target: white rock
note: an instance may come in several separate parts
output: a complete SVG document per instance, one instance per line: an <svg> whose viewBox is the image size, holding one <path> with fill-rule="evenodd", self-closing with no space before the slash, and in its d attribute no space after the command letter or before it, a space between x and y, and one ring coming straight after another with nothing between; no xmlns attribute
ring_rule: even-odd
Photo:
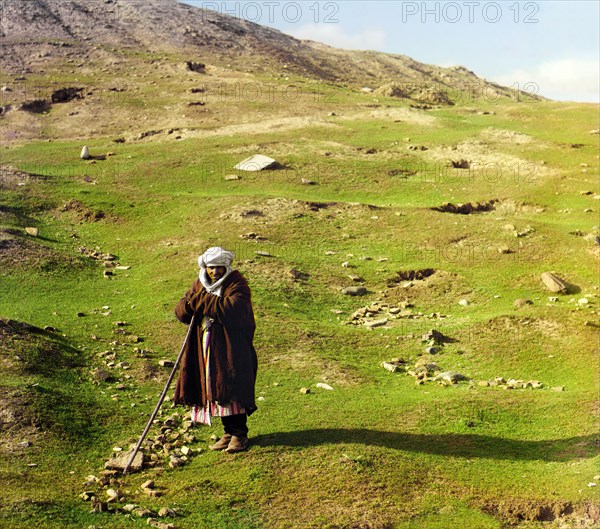
<svg viewBox="0 0 600 529"><path fill-rule="evenodd" d="M84 160L88 160L90 158L89 149L86 145L82 149L80 157Z"/></svg>
<svg viewBox="0 0 600 529"><path fill-rule="evenodd" d="M119 493L114 489L108 489L106 492L106 493L109 498L109 500L115 500L119 497Z"/></svg>
<svg viewBox="0 0 600 529"><path fill-rule="evenodd" d="M458 303L458 304L462 306L466 306L465 307L469 305L469 301L465 299L460 300Z"/></svg>
<svg viewBox="0 0 600 529"><path fill-rule="evenodd" d="M590 303L588 299L584 297L585 298L581 298L578 300L578 304L583 305Z"/></svg>
<svg viewBox="0 0 600 529"><path fill-rule="evenodd" d="M316 387L327 390L331 390L330 391L334 389L333 387L325 383L318 383L317 382Z"/></svg>

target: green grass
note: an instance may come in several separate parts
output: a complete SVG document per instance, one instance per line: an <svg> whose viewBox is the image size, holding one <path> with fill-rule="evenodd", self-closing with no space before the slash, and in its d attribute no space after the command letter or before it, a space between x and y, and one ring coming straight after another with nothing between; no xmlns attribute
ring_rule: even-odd
<svg viewBox="0 0 600 529"><path fill-rule="evenodd" d="M27 225L40 227L35 256L0 270L0 316L57 331L33 333L19 345L0 344L1 359L21 358L3 372L1 386L29 404L27 419L37 426L32 447L2 454L0 469L4 492L0 509L0 528L141 527L145 522L118 514L90 514L90 506L79 499L86 475L99 473L113 446L135 442L151 411L168 373L152 371L160 358L175 357L186 329L173 316L174 305L196 276L196 258L210 244L236 249L238 265L251 284L257 321L259 411L249 419L253 444L249 453L232 456L205 450L209 436L220 427L196 429L200 451L182 470L150 470L122 478L119 485L130 501L154 509L167 506L181 510L174 523L181 528L330 528L402 529L543 527L544 513L569 503L577 513L599 497L587 484L597 475L597 329L584 322L598 322L597 254L592 243L568 232L593 230L598 202L580 190L597 192L597 139L586 132L596 126L593 106L547 103L476 105L497 115L478 115L461 106L429 112L436 126L366 117L349 120L330 118L336 125L234 135L114 144L110 135L84 140L94 153L113 151L116 155L93 164L77 160L82 141L29 142L2 149L2 162L42 176L0 196L0 229L21 232ZM405 140L434 149L482 139L490 127L531 135L530 144L490 140L492 152L535 164L540 173L523 175L506 168L495 180L476 172L436 174L440 166L424 151L408 151ZM456 339L432 359L448 370L462 371L477 381L499 377L541 380L544 390L510 390L472 386L415 385L412 377L382 370L381 363L399 355L414 361L425 351L419 336L433 327ZM394 303L408 298L423 315L440 311L446 318L399 320L388 330L341 325L358 308L380 298ZM463 216L429 210L445 202L485 201L494 198L530 203L545 210L519 209ZM276 157L286 168L223 181L235 163L257 150ZM389 289L387 284L397 271L430 267L447 274L445 281ZM92 384L90 373L107 349L132 365L131 371L116 370L108 383ZM131 268L105 280L102 263L78 254L78 245L111 253ZM552 303L538 276L552 269L577 288ZM325 113L334 106L310 98L315 86L294 79L306 94L288 113ZM362 276L369 291L365 299L342 296L339 289L350 284L349 272ZM335 112L353 112L368 100L341 88ZM169 493L155 500L138 492L140 483L150 476ZM265 104L241 101L237 111L258 121ZM520 239L503 227L507 224L536 230ZM292 267L309 274L306 282L293 282L286 273ZM5 434L12 447L26 435L14 427ZM388 173L392 168L420 168L405 179ZM239 238L252 230L268 239L258 243ZM516 310L513 300L530 297L535 304ZM82 203L79 211L60 211L70 199ZM106 217L91 223L83 214L102 210ZM126 335L114 334L116 320L127 321ZM304 202L336 203L313 212ZM263 217L242 217L242 210L262 209ZM314 387L321 380L334 386L332 393ZM381 103L405 108L406 104L383 98ZM588 307L569 302L588 295ZM271 110L285 113L285 105L279 99ZM318 181L316 186L301 185L302 176ZM271 259L254 255L258 249L271 251ZM157 100L148 109L154 114L165 101ZM134 347L148 349L148 358L140 358ZM500 245L508 245L514 253L498 254ZM197 130L218 126L209 122L197 125ZM472 302L467 308L457 304L463 297ZM136 104L123 96L123 109Z"/></svg>

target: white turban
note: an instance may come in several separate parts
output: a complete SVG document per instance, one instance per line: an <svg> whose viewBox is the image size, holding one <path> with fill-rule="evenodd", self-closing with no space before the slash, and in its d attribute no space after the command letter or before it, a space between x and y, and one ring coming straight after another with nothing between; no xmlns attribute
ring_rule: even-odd
<svg viewBox="0 0 600 529"><path fill-rule="evenodd" d="M219 247L211 247L204 252L198 259L200 269L199 276L200 281L206 290L215 295L221 296L222 284L224 280L233 270L231 265L235 257L235 253ZM217 282L211 283L206 270L210 266L222 266L227 269L224 274Z"/></svg>
<svg viewBox="0 0 600 529"><path fill-rule="evenodd" d="M205 268L209 266L223 266L227 267L231 265L235 257L235 253L219 247L211 247L205 251L205 253L198 257L198 261L200 268Z"/></svg>

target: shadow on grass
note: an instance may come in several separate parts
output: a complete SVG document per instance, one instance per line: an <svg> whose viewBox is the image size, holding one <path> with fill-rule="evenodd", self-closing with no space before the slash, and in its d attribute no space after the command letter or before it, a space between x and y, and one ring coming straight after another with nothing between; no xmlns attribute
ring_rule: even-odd
<svg viewBox="0 0 600 529"><path fill-rule="evenodd" d="M597 453L599 439L597 435L589 435L556 440L534 441L502 438L476 434L449 433L441 434L428 434L393 432L364 429L314 429L302 431L282 432L258 436L252 440L252 445L266 447L270 446L305 447L343 443L355 443L407 451L454 457L517 460L563 461L594 457Z"/></svg>

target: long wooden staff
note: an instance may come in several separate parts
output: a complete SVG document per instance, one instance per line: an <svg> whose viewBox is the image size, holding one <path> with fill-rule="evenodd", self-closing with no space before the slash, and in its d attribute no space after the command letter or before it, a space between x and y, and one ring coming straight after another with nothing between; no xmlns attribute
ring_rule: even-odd
<svg viewBox="0 0 600 529"><path fill-rule="evenodd" d="M182 346L173 368L156 406L139 440L134 450L130 456L123 470L123 474L126 474L134 460L144 440L156 417L160 408L163 403L170 386L175 375L184 353L186 343L187 343L193 328L195 327L196 314L194 314L190 323Z"/></svg>

